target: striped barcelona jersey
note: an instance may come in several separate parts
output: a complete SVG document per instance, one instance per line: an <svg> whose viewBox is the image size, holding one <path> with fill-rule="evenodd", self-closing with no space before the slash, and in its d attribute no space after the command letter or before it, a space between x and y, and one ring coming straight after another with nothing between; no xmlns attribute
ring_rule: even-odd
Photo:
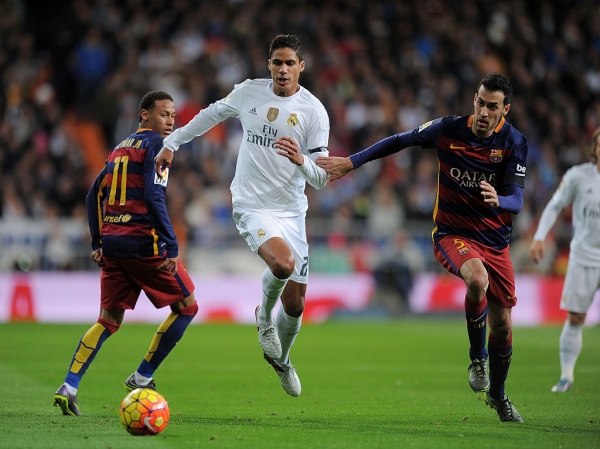
<svg viewBox="0 0 600 449"><path fill-rule="evenodd" d="M412 140L417 140L419 146L436 148L439 160L438 191L433 217L435 224L433 239L437 241L447 235L458 235L474 240L494 249L503 249L509 244L512 228L512 212L501 208L494 208L485 203L478 184L483 180L494 186L499 196L507 196L507 188L523 189L524 185L527 153L527 139L503 118L490 137L482 139L476 136L471 129L473 116L447 116L427 123L412 131Z"/></svg>
<svg viewBox="0 0 600 449"><path fill-rule="evenodd" d="M170 257L178 257L178 243L165 205L165 194L168 174L164 179L155 174L154 159L162 147L163 137L150 129L140 129L118 145L109 153L106 164L87 194L86 202L93 249L102 248L104 256L141 258L159 255Z"/></svg>

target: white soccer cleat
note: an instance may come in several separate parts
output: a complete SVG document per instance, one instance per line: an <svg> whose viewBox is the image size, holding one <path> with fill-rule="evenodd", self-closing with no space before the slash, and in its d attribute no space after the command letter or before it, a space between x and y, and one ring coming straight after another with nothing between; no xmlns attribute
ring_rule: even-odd
<svg viewBox="0 0 600 449"><path fill-rule="evenodd" d="M281 357L282 351L281 345L275 323L274 321L268 322L259 321L258 314L260 306L259 304L255 310L255 314L258 333L258 337L259 343L264 353L268 356L275 359Z"/></svg>
<svg viewBox="0 0 600 449"><path fill-rule="evenodd" d="M561 378L556 385L553 386L551 390L553 392L565 392L571 390L572 386L572 382L566 379L562 378Z"/></svg>
<svg viewBox="0 0 600 449"><path fill-rule="evenodd" d="M279 377L282 388L290 395L297 398L301 393L301 384L298 376L291 362L286 365L280 365L277 363L270 357L266 354L263 355L265 359L274 369L277 373Z"/></svg>

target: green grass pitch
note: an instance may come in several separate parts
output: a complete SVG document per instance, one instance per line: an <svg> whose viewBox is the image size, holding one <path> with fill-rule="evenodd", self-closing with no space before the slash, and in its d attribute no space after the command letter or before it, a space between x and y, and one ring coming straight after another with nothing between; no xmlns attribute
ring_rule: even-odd
<svg viewBox="0 0 600 449"><path fill-rule="evenodd" d="M145 448L427 448L600 448L600 327L584 328L584 347L577 366L573 392L554 394L549 390L559 376L558 351L559 326L514 329L514 355L506 391L525 420L523 424L501 423L493 410L486 406L481 395L468 389L468 349L464 320L459 317L431 318L408 318L395 321L336 321L303 327L291 355L304 387L300 398L291 398L281 389L276 373L262 359L254 326L215 324L190 326L185 336L154 376L158 389L170 404L171 418L166 430L158 436L136 437L127 434L119 422L118 407L126 393L122 382L138 365L157 326L128 323L131 311L118 333L106 342L81 383L78 396L82 417L62 416L59 409L52 406L53 394L62 382L77 342L88 325L0 324L0 448L79 448L126 449Z"/></svg>

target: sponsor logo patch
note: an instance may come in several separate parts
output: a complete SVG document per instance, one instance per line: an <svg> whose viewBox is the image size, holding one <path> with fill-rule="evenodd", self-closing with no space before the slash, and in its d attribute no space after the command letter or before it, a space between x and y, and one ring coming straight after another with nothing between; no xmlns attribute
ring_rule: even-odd
<svg viewBox="0 0 600 449"><path fill-rule="evenodd" d="M431 125L433 121L429 121L423 124L418 128L418 132L420 132L424 129Z"/></svg>
<svg viewBox="0 0 600 449"><path fill-rule="evenodd" d="M169 171L168 167L164 169L162 177L155 173L154 185L155 184L161 185L165 187L166 187L168 182Z"/></svg>

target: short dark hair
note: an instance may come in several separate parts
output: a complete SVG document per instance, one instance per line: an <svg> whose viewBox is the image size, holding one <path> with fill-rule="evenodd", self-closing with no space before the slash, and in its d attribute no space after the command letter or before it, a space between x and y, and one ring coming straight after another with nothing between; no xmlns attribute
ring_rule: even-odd
<svg viewBox="0 0 600 449"><path fill-rule="evenodd" d="M504 96L504 100L503 105L505 106L511 102L513 93L512 83L504 76L498 73L493 73L485 76L480 82L477 88L477 92L483 84L485 89L491 92L503 92Z"/></svg>
<svg viewBox="0 0 600 449"><path fill-rule="evenodd" d="M144 110L150 110L154 108L156 101L165 100L169 100L173 102L173 98L167 93L163 91L151 91L144 95L140 101L139 110L139 121L142 122L141 111Z"/></svg>
<svg viewBox="0 0 600 449"><path fill-rule="evenodd" d="M289 34L288 35L280 34L274 37L271 42L269 50L269 58L270 60L275 50L282 48L290 48L295 51L300 61L304 60L302 55L303 51L303 48L297 35L293 35Z"/></svg>

